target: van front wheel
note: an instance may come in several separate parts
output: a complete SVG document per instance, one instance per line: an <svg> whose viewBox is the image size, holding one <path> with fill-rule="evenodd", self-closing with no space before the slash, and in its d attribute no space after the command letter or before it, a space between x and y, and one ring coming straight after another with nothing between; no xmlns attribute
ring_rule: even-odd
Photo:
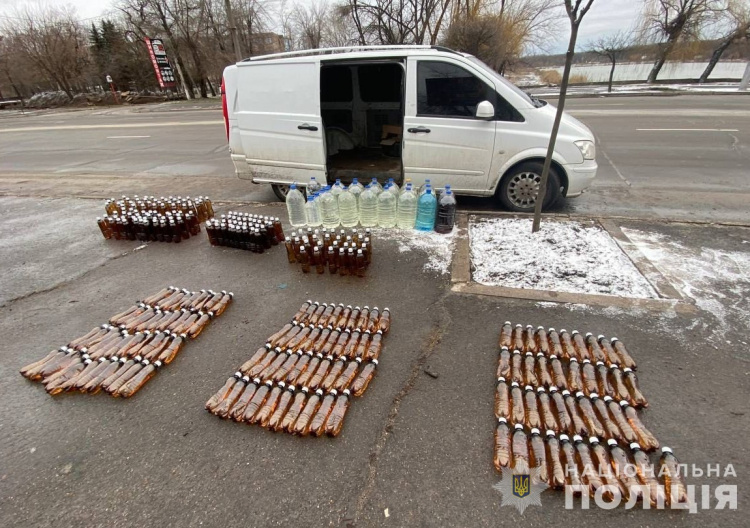
<svg viewBox="0 0 750 528"><path fill-rule="evenodd" d="M286 197L290 187L289 185L272 184L272 189L274 193L280 201L284 202L286 201ZM305 189L300 187L300 191L304 194L302 195L305 196Z"/></svg>
<svg viewBox="0 0 750 528"><path fill-rule="evenodd" d="M543 164L538 162L528 162L519 165L503 177L499 187L497 197L500 203L505 209L516 212L533 212L542 174ZM550 168L548 176L548 183L543 208L545 210L552 206L560 197L560 178L554 169Z"/></svg>

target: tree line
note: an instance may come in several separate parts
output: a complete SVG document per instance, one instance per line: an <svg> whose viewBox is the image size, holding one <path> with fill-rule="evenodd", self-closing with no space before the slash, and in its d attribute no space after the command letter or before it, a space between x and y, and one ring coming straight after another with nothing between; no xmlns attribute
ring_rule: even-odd
<svg viewBox="0 0 750 528"><path fill-rule="evenodd" d="M442 45L475 55L502 74L516 69L525 54L546 50L560 35L555 34L561 18L566 18L563 0L317 0L294 3L284 0L115 0L113 10L105 17L91 21L81 20L70 7L28 6L9 15L0 16L0 96L23 97L46 90L63 90L71 99L76 93L107 89L106 76L111 76L118 90L158 90L144 37L163 38L181 91L192 97L205 97L218 94L223 68L241 57L288 50L343 46L415 44ZM718 39L703 81L730 45L750 38L750 2L746 0L632 0L641 4L641 17L634 28L588 43L588 49L599 53L614 65L625 49L637 41L657 44L650 82L656 81L664 63L683 45L709 35Z"/></svg>

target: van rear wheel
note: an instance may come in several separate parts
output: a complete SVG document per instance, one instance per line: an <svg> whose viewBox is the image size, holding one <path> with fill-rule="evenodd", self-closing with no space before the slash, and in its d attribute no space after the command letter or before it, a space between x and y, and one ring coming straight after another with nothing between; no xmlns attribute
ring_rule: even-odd
<svg viewBox="0 0 750 528"><path fill-rule="evenodd" d="M503 208L515 212L533 212L541 179L543 164L539 162L527 162L519 165L503 177L498 190L497 197ZM543 208L545 210L552 206L560 197L560 179L555 170L551 166L548 176L548 182Z"/></svg>
<svg viewBox="0 0 750 528"><path fill-rule="evenodd" d="M272 189L274 193L280 201L285 202L288 191L289 191L290 185L272 184ZM303 196L307 196L304 188L298 187L298 189L302 192Z"/></svg>

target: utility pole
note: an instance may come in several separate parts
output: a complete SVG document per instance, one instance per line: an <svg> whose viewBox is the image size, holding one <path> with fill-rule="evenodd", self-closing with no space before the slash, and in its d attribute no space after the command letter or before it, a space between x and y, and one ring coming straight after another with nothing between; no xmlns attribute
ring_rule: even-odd
<svg viewBox="0 0 750 528"><path fill-rule="evenodd" d="M750 85L750 62L748 62L742 79L739 86L739 91L744 91L748 90L748 86Z"/></svg>
<svg viewBox="0 0 750 528"><path fill-rule="evenodd" d="M232 10L230 0L224 0L225 9L228 22L229 26L228 28L230 32L232 38L236 61L239 62L243 60L239 39L237 32L237 28L234 21L233 11Z"/></svg>

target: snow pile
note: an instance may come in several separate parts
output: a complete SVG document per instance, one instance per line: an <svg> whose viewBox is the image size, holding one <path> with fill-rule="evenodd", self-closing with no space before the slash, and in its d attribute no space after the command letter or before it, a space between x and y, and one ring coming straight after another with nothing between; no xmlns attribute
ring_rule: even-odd
<svg viewBox="0 0 750 528"><path fill-rule="evenodd" d="M422 270L446 274L450 272L454 248L459 229L456 226L450 234L441 234L433 232L425 232L417 230L407 230L395 229L390 231L386 237L399 243L399 252L404 253L420 250L425 253L427 258Z"/></svg>
<svg viewBox="0 0 750 528"><path fill-rule="evenodd" d="M682 294L693 299L697 307L714 318L716 323L709 324L704 320L696 320L694 327L700 325L701 329L710 331L712 335L723 337L737 322L750 327L750 305L747 300L750 296L750 252L724 251L708 248L689 248L664 235L632 229L622 228L623 232L639 249Z"/></svg>
<svg viewBox="0 0 750 528"><path fill-rule="evenodd" d="M657 294L648 282L605 230L597 225L572 222L543 221L539 232L531 234L532 219L482 219L471 224L469 229L473 278L477 283L507 287L579 293L600 294L639 298L656 298Z"/></svg>

